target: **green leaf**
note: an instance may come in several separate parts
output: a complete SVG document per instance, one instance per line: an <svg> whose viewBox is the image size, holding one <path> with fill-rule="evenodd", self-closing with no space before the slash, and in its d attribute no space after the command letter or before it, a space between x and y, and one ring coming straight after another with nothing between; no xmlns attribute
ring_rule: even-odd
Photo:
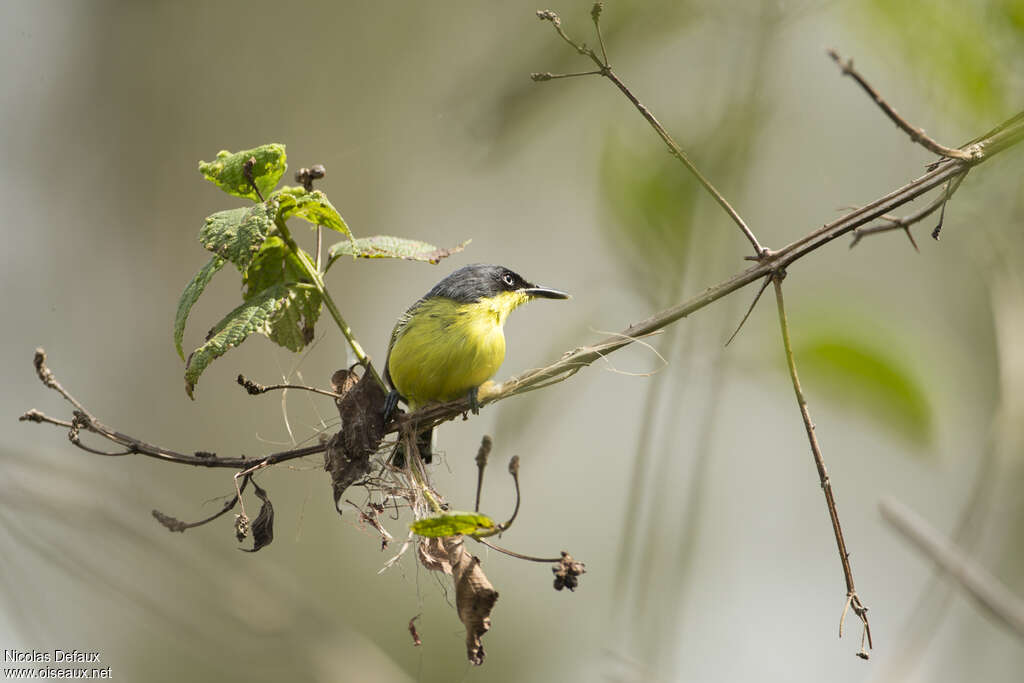
<svg viewBox="0 0 1024 683"><path fill-rule="evenodd" d="M476 533L483 530L494 529L495 523L488 517L479 513L463 512L453 512L417 520L410 525L411 530L418 535L432 538Z"/></svg>
<svg viewBox="0 0 1024 683"><path fill-rule="evenodd" d="M352 238L352 234L344 220L322 191L318 190L307 192L302 188L294 187L285 187L271 195L270 200L275 202L279 205L278 214L279 218L286 219L294 215L312 224L326 227Z"/></svg>
<svg viewBox="0 0 1024 683"><path fill-rule="evenodd" d="M186 392L190 398L194 398L193 391L199 377L212 361L238 345L255 332L270 335L272 318L285 305L289 291L284 285L275 285L248 300L229 313L211 330L206 342L190 355L186 363L185 380Z"/></svg>
<svg viewBox="0 0 1024 683"><path fill-rule="evenodd" d="M242 273L247 269L266 239L273 225L276 206L269 202L249 207L243 207L218 212L206 218L204 227L200 230L199 240L203 247L235 264Z"/></svg>
<svg viewBox="0 0 1024 683"><path fill-rule="evenodd" d="M272 322L268 336L274 342L293 351L298 351L313 340L315 324L319 317L322 306L321 294L313 287L298 258L287 246L282 239L275 235L268 238L244 276L245 289L244 296L247 300L276 285L286 285L289 294L279 313Z"/></svg>
<svg viewBox="0 0 1024 683"><path fill-rule="evenodd" d="M270 332L267 336L277 344L294 352L300 351L307 345L313 341L316 323L322 308L322 300L319 292L310 285L302 287L288 287L288 296L279 313L271 323Z"/></svg>
<svg viewBox="0 0 1024 683"><path fill-rule="evenodd" d="M442 259L463 250L472 240L467 240L451 248L440 248L424 242L385 235L379 235L337 243L330 247L328 267L340 256L352 256L364 258L390 258L412 260L437 264Z"/></svg>
<svg viewBox="0 0 1024 683"><path fill-rule="evenodd" d="M215 255L194 277L191 282L187 285L180 298L174 326L174 343L179 356L184 360L182 341L187 319L191 309L215 274L222 268L226 261L220 257Z"/></svg>
<svg viewBox="0 0 1024 683"><path fill-rule="evenodd" d="M245 299L251 298L269 287L290 282L309 282L304 277L304 272L298 259L281 238L276 235L272 235L265 240L261 248L244 274L243 279L245 290L243 294Z"/></svg>
<svg viewBox="0 0 1024 683"><path fill-rule="evenodd" d="M264 196L272 191L287 168L285 145L274 143L234 153L223 150L218 153L215 160L211 162L199 161L199 171L209 180L229 194L240 197L260 201L244 173L244 163L251 158L255 158L256 162L253 167L252 172L256 186Z"/></svg>
<svg viewBox="0 0 1024 683"><path fill-rule="evenodd" d="M805 390L822 390L828 393L845 408L851 408L879 422L901 436L917 444L926 445L931 439L933 414L927 395L917 378L900 359L906 357L893 347L864 343L846 336L825 334L795 349L795 358Z"/></svg>

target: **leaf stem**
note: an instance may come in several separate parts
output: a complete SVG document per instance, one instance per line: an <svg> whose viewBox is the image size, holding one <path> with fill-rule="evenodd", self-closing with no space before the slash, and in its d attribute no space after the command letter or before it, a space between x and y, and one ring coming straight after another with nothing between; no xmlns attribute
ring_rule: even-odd
<svg viewBox="0 0 1024 683"><path fill-rule="evenodd" d="M310 279L320 295L329 312L349 344L358 361L371 372L377 382L384 386L384 383L346 321L337 307L325 286L322 275L310 259L308 254L298 246L283 219L277 218L275 222L283 240L298 259L305 273Z"/></svg>

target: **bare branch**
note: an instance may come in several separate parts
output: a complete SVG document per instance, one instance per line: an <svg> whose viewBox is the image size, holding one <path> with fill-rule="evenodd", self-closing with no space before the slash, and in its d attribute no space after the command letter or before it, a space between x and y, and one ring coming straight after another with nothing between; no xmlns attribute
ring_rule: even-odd
<svg viewBox="0 0 1024 683"><path fill-rule="evenodd" d="M494 544L484 538L471 537L480 543L494 550L515 558L532 562L553 564L559 562L562 558L543 558L521 554Z"/></svg>
<svg viewBox="0 0 1024 683"><path fill-rule="evenodd" d="M862 603L855 589L853 576L830 481L804 395L799 380L792 348L782 289L782 280L785 274L781 272L772 277L776 295L781 330L787 363L794 390L816 466L832 524L846 584L847 597L840 621L839 634L842 638L843 623L847 612L851 607L862 622L868 650L872 647L870 628L867 615L868 608ZM857 656L868 660L869 655L862 636L862 644Z"/></svg>
<svg viewBox="0 0 1024 683"><path fill-rule="evenodd" d="M769 251L762 246L746 223L724 197L700 171L648 108L641 102L613 71L608 60L600 27L601 3L596 3L591 14L602 52L602 58L582 43L577 43L568 36L561 25L561 21L557 14L550 10L537 11L537 16L542 20L550 21L560 37L580 54L588 57L599 67L597 71L585 72L561 76L548 73L531 75L534 81L545 81L568 76L599 75L606 77L625 95L652 127L673 154L699 182L736 224L754 248L756 260L762 259Z"/></svg>
<svg viewBox="0 0 1024 683"><path fill-rule="evenodd" d="M543 368L528 371L480 391L478 403L482 406L564 379L601 358L632 343L635 339L659 330L772 273L791 264L840 237L898 208L1018 143L1024 136L1024 117L1018 116L992 136L975 143L984 153L971 162L951 160L902 187L814 231L777 251L773 251L760 262L705 290L689 299L654 315L596 343L566 352L559 360ZM402 424L436 425L468 412L471 407L465 398L448 403L432 405L397 418L388 425L388 432L397 431Z"/></svg>
<svg viewBox="0 0 1024 683"><path fill-rule="evenodd" d="M251 395L257 395L276 390L282 390L291 389L308 391L337 399L343 398L341 394L309 386L284 383L269 385L263 385L247 378L243 375L239 374L236 379L237 383L241 386Z"/></svg>
<svg viewBox="0 0 1024 683"><path fill-rule="evenodd" d="M46 364L46 351L40 348L35 351L34 362L37 373L44 385L56 391L75 407L73 420L68 422L52 418L36 410L30 410L20 417L21 421L51 424L69 429L69 439L77 446L89 452L105 455L126 455L137 454L166 461L202 467L237 469L247 469L259 464L267 466L326 451L326 445L322 444L275 453L258 459L238 458L219 458L213 453L202 451L186 454L152 444L112 429L100 422L63 388ZM83 429L124 447L125 451L116 453L100 451L82 444L78 433Z"/></svg>
<svg viewBox="0 0 1024 683"><path fill-rule="evenodd" d="M921 145L933 153L946 157L963 160L969 160L973 157L969 152L944 146L929 137L924 130L913 126L896 112L874 88L854 69L852 58L844 61L835 49L828 49L827 53L839 66L843 75L847 75L853 78L896 125L910 136L912 141Z"/></svg>

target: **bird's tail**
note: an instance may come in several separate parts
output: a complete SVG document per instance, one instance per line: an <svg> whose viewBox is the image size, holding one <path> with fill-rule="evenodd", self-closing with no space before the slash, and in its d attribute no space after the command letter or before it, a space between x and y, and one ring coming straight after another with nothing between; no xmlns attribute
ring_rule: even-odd
<svg viewBox="0 0 1024 683"><path fill-rule="evenodd" d="M433 428L428 428L423 431L418 433L416 437L416 447L423 462L429 465L432 461ZM392 463L395 467L404 468L406 464L406 456L404 444L401 440L397 443L392 459Z"/></svg>

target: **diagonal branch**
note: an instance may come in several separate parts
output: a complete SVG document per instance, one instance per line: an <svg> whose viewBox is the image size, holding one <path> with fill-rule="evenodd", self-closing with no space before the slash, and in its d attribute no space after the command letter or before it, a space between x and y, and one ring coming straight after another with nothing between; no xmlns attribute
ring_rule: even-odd
<svg viewBox="0 0 1024 683"><path fill-rule="evenodd" d="M908 184L810 233L777 251L771 252L760 262L684 301L591 345L577 347L546 367L525 372L502 383L482 388L479 397L481 406L564 380L600 358L632 343L635 339L659 330L772 273L791 264L835 239L885 215L1019 143L1024 137L1024 111L966 145L974 151L972 161L950 159ZM45 365L45 352L38 348L35 361L37 372L44 385L57 391L86 419L77 420L78 425L125 448L131 453L194 466L217 468L244 469L262 461L272 464L324 452L327 445L321 444L275 453L260 459L214 457L209 453L185 454L161 447L113 430L99 422L57 382ZM397 432L406 424L417 423L423 428L456 418L472 409L467 399L432 405L410 414L399 416L388 425L387 433ZM72 428L74 423L53 418L31 409L20 420Z"/></svg>
<svg viewBox="0 0 1024 683"><path fill-rule="evenodd" d="M787 363L793 386L827 505L840 557L847 590L847 600L840 620L839 635L842 636L843 622L847 609L852 609L862 622L868 650L872 647L870 627L867 616L868 609L861 601L855 590L853 575L830 481L804 395L799 380L792 348L782 289L782 281L785 275L783 270L773 276L772 280L775 290L782 337ZM867 660L870 656L864 646L865 637L862 637L861 649L857 656Z"/></svg>
<svg viewBox="0 0 1024 683"><path fill-rule="evenodd" d="M839 66L843 75L847 75L853 78L896 125L910 136L912 141L941 156L963 160L970 160L973 156L967 151L946 147L929 137L924 130L913 126L896 111L866 80L861 74L854 69L852 59L843 60L836 50L829 48L827 53Z"/></svg>
<svg viewBox="0 0 1024 683"><path fill-rule="evenodd" d="M788 266L836 239L893 211L1014 146L1024 139L1024 115L1018 114L983 137L967 145L975 151L972 161L952 159L913 181L815 230L777 251L772 251L758 263L682 302L595 343L568 351L558 360L543 368L528 371L496 385L482 387L478 397L481 406L516 395L547 384L562 381L602 357L632 343L635 339L659 330L754 282L769 276L775 271ZM401 423L416 422L425 428L455 418L471 409L468 400L462 399L449 403L432 405L398 418L389 425L388 432L397 431Z"/></svg>

